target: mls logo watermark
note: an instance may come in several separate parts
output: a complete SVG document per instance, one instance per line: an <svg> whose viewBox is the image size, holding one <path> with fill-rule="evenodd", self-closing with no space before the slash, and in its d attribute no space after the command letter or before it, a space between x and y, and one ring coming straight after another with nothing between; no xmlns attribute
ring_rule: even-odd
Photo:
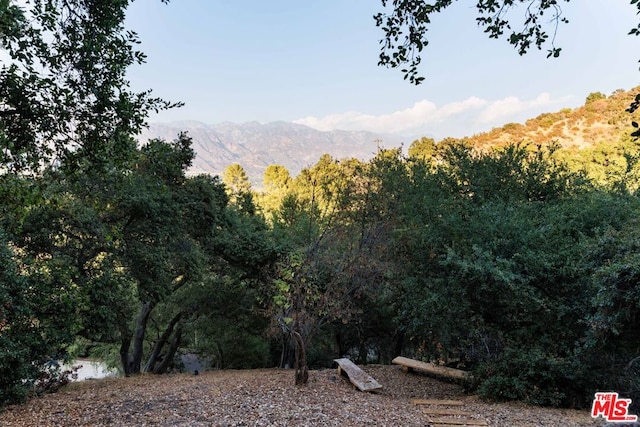
<svg viewBox="0 0 640 427"><path fill-rule="evenodd" d="M631 404L631 399L619 398L618 392L597 392L593 401L591 416L594 418L601 416L608 422L635 422L639 418L635 415L629 415L628 412L629 405Z"/></svg>

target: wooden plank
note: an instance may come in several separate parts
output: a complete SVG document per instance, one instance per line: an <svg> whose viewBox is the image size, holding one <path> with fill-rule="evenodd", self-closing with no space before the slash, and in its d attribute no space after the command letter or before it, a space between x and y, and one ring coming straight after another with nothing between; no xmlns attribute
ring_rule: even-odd
<svg viewBox="0 0 640 427"><path fill-rule="evenodd" d="M452 418L435 418L431 417L430 420L431 423L434 424L463 426L488 426L487 422L484 420L474 419Z"/></svg>
<svg viewBox="0 0 640 427"><path fill-rule="evenodd" d="M340 374L344 372L355 387L362 391L375 391L383 388L377 381L362 370L350 360L345 358L335 359L334 360L338 365L338 371Z"/></svg>
<svg viewBox="0 0 640 427"><path fill-rule="evenodd" d="M429 425L432 427L451 427L455 425L450 424L446 424L429 422ZM467 424L467 426L477 427L479 426L471 425ZM482 424L481 426L488 426L488 424L484 423L486 424Z"/></svg>
<svg viewBox="0 0 640 427"><path fill-rule="evenodd" d="M416 405L437 405L458 406L462 406L464 402L457 400L448 400L426 399L412 399L411 402Z"/></svg>
<svg viewBox="0 0 640 427"><path fill-rule="evenodd" d="M392 360L392 364L397 364L410 369L414 369L441 376L456 379L466 379L470 377L470 373L466 371L437 365L399 356Z"/></svg>
<svg viewBox="0 0 640 427"><path fill-rule="evenodd" d="M462 410L455 409L433 408L424 408L423 411L425 414L432 415L448 415L467 416L471 416L472 414L471 412Z"/></svg>
<svg viewBox="0 0 640 427"><path fill-rule="evenodd" d="M452 424L446 424L429 422L430 426L433 427L452 427ZM480 426L488 426L488 424L486 422L485 424L481 424ZM475 427L475 425L467 424L469 426L473 426Z"/></svg>

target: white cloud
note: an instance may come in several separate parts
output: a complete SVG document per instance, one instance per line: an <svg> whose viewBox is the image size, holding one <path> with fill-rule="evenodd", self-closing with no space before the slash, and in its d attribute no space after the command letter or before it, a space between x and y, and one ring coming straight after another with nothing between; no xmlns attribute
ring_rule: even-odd
<svg viewBox="0 0 640 427"><path fill-rule="evenodd" d="M487 102L476 97L472 97L464 101L447 104L439 108L434 103L427 100L418 101L412 107L386 114L376 116L357 112L350 112L329 115L322 118L308 117L293 121L299 124L303 124L319 130L333 130L337 129L348 130L366 130L384 133L404 133L414 131L442 121L452 116L460 114L468 110L482 107Z"/></svg>
<svg viewBox="0 0 640 427"><path fill-rule="evenodd" d="M494 123L503 118L509 117L521 112L527 108L526 103L515 97L511 96L491 103L476 117L476 122L482 124Z"/></svg>
<svg viewBox="0 0 640 427"><path fill-rule="evenodd" d="M476 117L476 122L480 124L490 124L494 125L503 124L509 121L514 117L518 116L522 113L530 112L532 114L539 113L541 107L548 108L555 106L568 99L567 97L556 99L552 99L550 93L542 93L532 100L520 100L519 98L512 96L489 103L485 109Z"/></svg>
<svg viewBox="0 0 640 427"><path fill-rule="evenodd" d="M438 120L443 120L449 117L454 115L458 115L466 112L472 110L478 109L484 107L487 103L487 101L476 97L470 97L464 101L458 102L454 102L446 104L438 110Z"/></svg>
<svg viewBox="0 0 640 427"><path fill-rule="evenodd" d="M374 115L357 112L350 112L328 115L321 118L310 116L293 121L323 131L340 129L345 130L366 130L383 133L410 134L422 133L443 136L457 136L470 135L512 121L524 120L526 114L532 117L546 110L551 111L570 98L553 99L549 93L542 93L532 100L522 100L514 96L491 101L475 97L470 97L462 101L452 102L439 107L431 101L423 100L416 102L413 106L387 114Z"/></svg>

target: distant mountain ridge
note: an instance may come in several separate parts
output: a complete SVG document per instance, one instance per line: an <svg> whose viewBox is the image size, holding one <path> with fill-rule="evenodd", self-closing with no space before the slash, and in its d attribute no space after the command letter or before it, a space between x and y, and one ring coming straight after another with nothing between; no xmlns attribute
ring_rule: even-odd
<svg viewBox="0 0 640 427"><path fill-rule="evenodd" d="M141 142L151 138L175 139L180 132L185 131L192 137L196 157L189 172L193 174L204 173L221 175L225 168L234 163L240 164L246 171L254 187L261 188L264 171L268 165L277 164L285 166L294 177L303 169L313 165L326 153L337 159L354 158L366 161L375 155L379 147L393 148L403 144L407 147L412 143L412 139L395 135L387 135L364 131L319 131L304 125L280 121L263 124L256 122L238 124L227 122L211 125L195 121L153 123L140 136ZM509 123L485 132L462 138L458 138L481 150L513 143L529 143L545 145L554 141L574 153L601 144L619 143L630 140L631 120L640 122L640 109L632 115L625 111L640 91L639 86L628 91L617 90L608 96L599 92L594 92L588 96L583 106L572 109L566 108L554 113L544 113L523 123Z"/></svg>
<svg viewBox="0 0 640 427"><path fill-rule="evenodd" d="M194 174L204 173L221 175L225 168L234 163L240 164L245 170L254 186L261 187L264 170L271 164L277 164L285 166L293 176L297 175L302 169L314 165L323 154L329 154L335 158L357 158L361 160L368 160L376 154L379 146L387 148L397 147L404 142L411 143L401 136L379 134L366 131L319 131L304 125L281 121L262 124L258 122L250 122L239 124L228 122L211 125L195 121L182 121L169 123L153 123L141 133L138 140L143 141L154 138L161 138L169 141L175 139L180 132L186 131L193 140L193 145L196 155L189 173Z"/></svg>

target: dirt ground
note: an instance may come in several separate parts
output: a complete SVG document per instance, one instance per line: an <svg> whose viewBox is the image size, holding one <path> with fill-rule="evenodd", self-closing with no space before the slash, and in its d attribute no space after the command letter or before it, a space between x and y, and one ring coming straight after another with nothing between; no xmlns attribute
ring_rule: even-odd
<svg viewBox="0 0 640 427"><path fill-rule="evenodd" d="M605 424L602 419L592 420L588 411L580 411L532 407L517 403L497 404L482 402L477 397L465 395L458 386L420 375L405 373L397 366L368 365L363 368L384 387L379 393L364 393L354 389L346 378L338 375L336 370L310 371L310 382L305 386L294 386L294 371L277 369L225 371L210 371L199 375L181 374L159 376L149 375L131 378L92 380L70 384L56 394L33 399L25 405L12 407L0 414L0 426L6 426L232 426L430 426L429 417L422 410L426 407L412 403L411 399L455 399L463 401L462 409L471 413L467 418L483 420L490 426L601 426Z"/></svg>

